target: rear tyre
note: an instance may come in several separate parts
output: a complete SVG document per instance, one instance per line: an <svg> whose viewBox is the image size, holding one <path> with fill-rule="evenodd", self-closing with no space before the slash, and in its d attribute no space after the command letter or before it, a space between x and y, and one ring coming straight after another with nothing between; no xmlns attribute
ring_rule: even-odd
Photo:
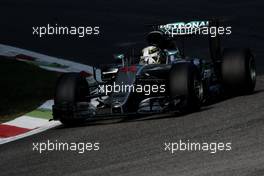
<svg viewBox="0 0 264 176"><path fill-rule="evenodd" d="M221 67L222 78L223 84L226 90L231 93L242 94L249 94L253 92L255 87L256 81L256 69L254 57L249 49L237 50L239 49L226 49L223 54L222 66Z"/></svg>
<svg viewBox="0 0 264 176"><path fill-rule="evenodd" d="M203 86L200 75L198 70L193 64L187 63L180 63L172 66L170 73L169 84L169 89L172 100L177 102L177 104L175 104L176 108L181 112L185 113L189 112L198 111L200 108L202 103L203 97Z"/></svg>
<svg viewBox="0 0 264 176"><path fill-rule="evenodd" d="M83 102L81 103L89 102L89 99L86 97L90 95L89 91L89 87L88 83L84 77L81 77L79 73L64 73L58 80L56 85L54 103L58 108L58 110L56 115L59 120L64 124L68 126L71 126L76 124L79 123L85 119L74 118L74 113L68 112L70 113L58 113L58 112L62 112L64 111L60 111L59 107L62 107L67 109L69 107L71 108L76 107L77 103Z"/></svg>

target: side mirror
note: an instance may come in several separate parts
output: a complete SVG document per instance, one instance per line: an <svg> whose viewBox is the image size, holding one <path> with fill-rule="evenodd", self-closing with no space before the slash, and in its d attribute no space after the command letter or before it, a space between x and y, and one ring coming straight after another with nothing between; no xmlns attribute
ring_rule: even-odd
<svg viewBox="0 0 264 176"><path fill-rule="evenodd" d="M118 62L118 63L122 64L123 68L125 64L125 55L123 54L114 54L114 60L115 58ZM120 61L120 62L119 63L119 61Z"/></svg>

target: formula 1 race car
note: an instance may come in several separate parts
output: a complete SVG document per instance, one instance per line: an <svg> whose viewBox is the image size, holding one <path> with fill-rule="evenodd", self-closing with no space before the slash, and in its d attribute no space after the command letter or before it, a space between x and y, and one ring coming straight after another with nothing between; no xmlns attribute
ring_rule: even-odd
<svg viewBox="0 0 264 176"><path fill-rule="evenodd" d="M155 26L155 29L147 35L148 46L142 50L142 55L138 64L129 64L124 61L118 67L114 67L110 72L102 71L103 79L109 72L113 78L112 81L97 78L96 74L94 74L95 84L88 83L85 77L78 73L67 73L62 75L58 80L56 87L53 110L53 116L54 120L59 120L66 125L74 125L89 120L95 120L102 116L106 117L110 117L118 115L124 116L129 115L147 115L151 114L178 111L184 113L193 112L199 110L202 105L209 101L214 97L220 97L223 95L236 95L249 94L254 91L256 80L256 71L254 58L250 49L226 49L222 50L220 46L220 35L209 36L210 61L199 58L194 58L185 56L184 49L176 46L175 41L180 38L195 37L194 33L198 29L192 30L188 34L174 35L170 35L168 28L174 30L172 26L177 23L170 23L172 24ZM207 21L199 21L204 25L199 27L219 27L219 20L209 20ZM124 59L124 57L119 57L119 59Z"/></svg>

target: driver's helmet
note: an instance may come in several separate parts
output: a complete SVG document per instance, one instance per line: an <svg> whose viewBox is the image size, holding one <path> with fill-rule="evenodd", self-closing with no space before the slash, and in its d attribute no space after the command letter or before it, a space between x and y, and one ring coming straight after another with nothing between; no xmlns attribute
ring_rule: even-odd
<svg viewBox="0 0 264 176"><path fill-rule="evenodd" d="M142 56L140 58L140 64L144 65L149 64L160 64L161 62L161 49L155 46L149 46L142 49Z"/></svg>

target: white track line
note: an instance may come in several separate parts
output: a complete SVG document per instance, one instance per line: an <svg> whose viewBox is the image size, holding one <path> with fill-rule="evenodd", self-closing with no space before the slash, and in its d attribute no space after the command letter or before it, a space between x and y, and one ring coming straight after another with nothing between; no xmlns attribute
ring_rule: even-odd
<svg viewBox="0 0 264 176"><path fill-rule="evenodd" d="M11 121L4 123L2 124L9 125L23 128L30 129L34 129L40 127L49 123L49 120L45 119L37 118L26 116L22 116L20 117L19 117Z"/></svg>
<svg viewBox="0 0 264 176"><path fill-rule="evenodd" d="M15 136L6 138L0 138L0 145L3 144L13 141L23 138L39 133L47 130L58 126L62 124L58 121L50 121L49 123L41 127L25 133Z"/></svg>

